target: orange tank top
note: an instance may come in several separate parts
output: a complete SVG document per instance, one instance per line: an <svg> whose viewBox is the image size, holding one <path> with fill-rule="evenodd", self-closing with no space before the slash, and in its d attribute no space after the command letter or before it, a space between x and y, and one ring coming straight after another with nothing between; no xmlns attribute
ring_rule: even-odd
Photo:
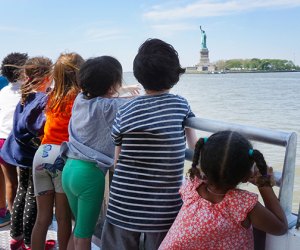
<svg viewBox="0 0 300 250"><path fill-rule="evenodd" d="M46 122L44 128L44 136L42 140L42 144L51 144L60 145L63 141L68 141L69 137L68 130L69 121L71 116L73 104L76 97L77 96L74 96L67 101L64 111L62 112L56 107L50 111L46 112Z"/></svg>

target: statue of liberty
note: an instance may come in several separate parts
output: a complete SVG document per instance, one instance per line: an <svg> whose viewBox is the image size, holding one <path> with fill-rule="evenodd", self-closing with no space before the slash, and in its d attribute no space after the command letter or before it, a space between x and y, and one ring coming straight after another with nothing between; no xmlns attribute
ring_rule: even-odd
<svg viewBox="0 0 300 250"><path fill-rule="evenodd" d="M207 49L206 42L206 36L207 38L205 31L203 30L202 29L200 25L201 37L201 49Z"/></svg>

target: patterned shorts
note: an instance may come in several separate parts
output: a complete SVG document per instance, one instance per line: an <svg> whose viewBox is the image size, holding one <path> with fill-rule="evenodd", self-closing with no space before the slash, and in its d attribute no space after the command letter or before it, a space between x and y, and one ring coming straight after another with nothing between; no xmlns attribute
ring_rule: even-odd
<svg viewBox="0 0 300 250"><path fill-rule="evenodd" d="M59 157L60 151L60 145L46 144L42 144L38 149L34 157L33 164L33 177L35 193L36 196L43 195L49 193L53 193L53 191L57 193L64 193L62 186L61 176L63 168L65 163L62 158Z"/></svg>

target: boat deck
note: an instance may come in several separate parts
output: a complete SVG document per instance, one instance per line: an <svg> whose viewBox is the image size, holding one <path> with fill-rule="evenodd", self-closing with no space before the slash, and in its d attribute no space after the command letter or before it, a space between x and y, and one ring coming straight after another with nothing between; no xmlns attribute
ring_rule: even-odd
<svg viewBox="0 0 300 250"><path fill-rule="evenodd" d="M7 225L7 226L0 228L0 250L8 250L10 249L10 245L9 243L11 238L10 235L10 225ZM57 240L57 224L54 218L53 221L48 230L47 239L52 239ZM92 250L98 250L100 249L96 244L92 243ZM100 241L96 238L93 238L94 243L95 242ZM52 249L55 250L59 249L57 245L56 247Z"/></svg>

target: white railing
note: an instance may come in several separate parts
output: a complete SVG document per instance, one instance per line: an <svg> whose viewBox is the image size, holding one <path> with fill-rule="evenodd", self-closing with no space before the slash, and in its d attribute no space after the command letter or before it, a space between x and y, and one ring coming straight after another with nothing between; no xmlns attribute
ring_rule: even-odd
<svg viewBox="0 0 300 250"><path fill-rule="evenodd" d="M295 132L292 133L259 128L257 127L219 121L200 118L189 118L186 122L186 126L197 130L214 133L218 131L226 130L230 130L238 132L250 140L252 140L270 144L282 146L286 148L283 168L282 172L275 172L276 182L280 189L279 195L280 203L286 214L289 226L289 228L295 226L297 219L296 215L292 215L292 207L293 191L295 171L296 148L297 144L297 136ZM99 223L97 226L99 233L93 236L93 241L96 245L100 245L100 237L102 229L102 224L104 220L108 203L109 189L109 183L112 176L111 174L106 174L106 189ZM271 240L273 245L265 248L269 250L272 249L280 250L287 249L281 247L283 240L279 241L273 237ZM188 149L186 151L186 160L192 160L193 151ZM267 235L267 245L270 245L268 239L269 235ZM274 244L279 246L279 248L274 248ZM296 247L290 249L300 249Z"/></svg>
<svg viewBox="0 0 300 250"><path fill-rule="evenodd" d="M289 228L293 227L296 223L297 219L295 215L292 214L292 209L293 193L295 170L296 151L297 143L297 134L294 132L284 132L244 125L219 121L200 118L189 118L186 122L186 126L197 130L209 132L214 133L218 131L226 130L230 130L238 132L243 135L250 140L257 141L274 145L282 146L286 148L284 161L283 168L282 172L275 172L276 182L280 189L279 195L280 203L287 217ZM186 159L191 161L193 152L190 150L186 150Z"/></svg>

